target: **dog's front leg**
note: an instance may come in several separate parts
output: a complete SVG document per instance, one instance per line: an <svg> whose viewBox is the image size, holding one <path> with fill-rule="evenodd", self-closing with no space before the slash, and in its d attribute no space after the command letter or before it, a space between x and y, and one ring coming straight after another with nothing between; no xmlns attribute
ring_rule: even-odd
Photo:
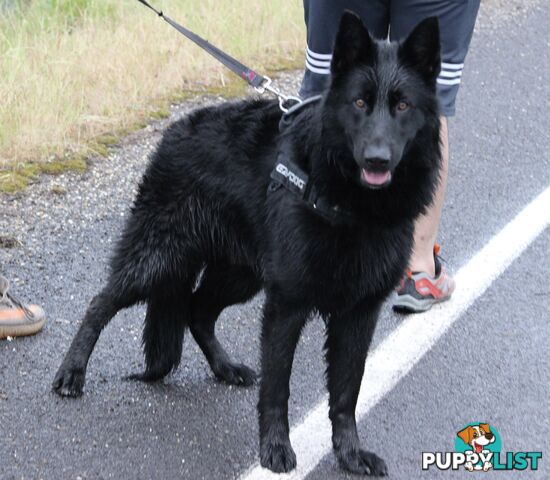
<svg viewBox="0 0 550 480"><path fill-rule="evenodd" d="M361 449L356 427L355 410L364 369L367 352L369 348L379 312L379 305L373 306L362 304L346 314L329 318L326 346L326 357L328 365L327 376L329 395L329 414L332 424L333 435L332 439L335 453L341 467L354 473L380 476L387 475L387 468L384 461L373 453Z"/></svg>
<svg viewBox="0 0 550 480"><path fill-rule="evenodd" d="M289 382L294 353L307 313L286 308L286 302L279 298L275 301L272 295L268 292L263 314L262 335L261 382L258 407L260 432L260 458L262 466L278 473L291 471L296 465L296 457L291 445L289 437L288 410Z"/></svg>

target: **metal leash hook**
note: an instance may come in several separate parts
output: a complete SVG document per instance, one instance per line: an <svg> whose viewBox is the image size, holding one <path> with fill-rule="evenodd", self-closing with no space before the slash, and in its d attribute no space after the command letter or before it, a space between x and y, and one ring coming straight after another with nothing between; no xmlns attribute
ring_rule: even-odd
<svg viewBox="0 0 550 480"><path fill-rule="evenodd" d="M281 110L285 113L287 113L291 107L302 103L302 100L298 97L284 94L272 86L272 81L270 77L264 76L264 82L259 86L254 88L258 93L263 94L266 90L272 93L278 97L279 101L279 106ZM288 107L286 105L289 101L294 103Z"/></svg>

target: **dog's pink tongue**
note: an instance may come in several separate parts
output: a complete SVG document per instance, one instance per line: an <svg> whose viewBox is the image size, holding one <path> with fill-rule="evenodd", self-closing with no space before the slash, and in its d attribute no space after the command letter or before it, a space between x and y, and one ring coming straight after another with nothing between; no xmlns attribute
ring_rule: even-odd
<svg viewBox="0 0 550 480"><path fill-rule="evenodd" d="M372 185L382 185L386 183L389 179L391 174L390 171L382 172L377 172L369 171L366 169L362 169L361 174L363 180L368 183Z"/></svg>
<svg viewBox="0 0 550 480"><path fill-rule="evenodd" d="M476 453L480 453L481 452L483 447L481 446L483 445L476 444L475 447Z"/></svg>

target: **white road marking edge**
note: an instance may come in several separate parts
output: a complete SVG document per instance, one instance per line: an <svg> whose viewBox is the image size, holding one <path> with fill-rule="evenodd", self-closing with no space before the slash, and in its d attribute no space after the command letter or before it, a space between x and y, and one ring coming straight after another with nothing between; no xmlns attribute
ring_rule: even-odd
<svg viewBox="0 0 550 480"><path fill-rule="evenodd" d="M452 299L442 305L436 306L426 313L408 317L371 353L367 359L356 411L357 420L364 416L403 378L460 316L505 270L536 238L550 223L550 187L548 187L528 205L478 252L455 276L457 287ZM288 479L304 479L331 449L331 427L328 418L328 398L326 394L300 423L291 429L290 439L297 456L297 469L288 474L274 474L257 463L241 476L241 480L257 480L281 478Z"/></svg>

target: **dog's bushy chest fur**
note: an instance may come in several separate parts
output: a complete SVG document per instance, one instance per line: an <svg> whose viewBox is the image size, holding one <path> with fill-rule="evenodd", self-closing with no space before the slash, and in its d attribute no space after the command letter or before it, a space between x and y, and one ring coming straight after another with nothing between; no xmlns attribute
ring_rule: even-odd
<svg viewBox="0 0 550 480"><path fill-rule="evenodd" d="M309 307L328 314L344 311L368 298L374 301L381 301L397 283L404 270L411 247L412 221L407 224L379 226L366 221L361 225L353 224L332 225L298 200L286 198L277 198L272 201L278 204L269 217L267 228L270 241L267 248L264 266L266 281L276 283L286 296L309 303ZM288 196L288 192L282 191L280 197Z"/></svg>

